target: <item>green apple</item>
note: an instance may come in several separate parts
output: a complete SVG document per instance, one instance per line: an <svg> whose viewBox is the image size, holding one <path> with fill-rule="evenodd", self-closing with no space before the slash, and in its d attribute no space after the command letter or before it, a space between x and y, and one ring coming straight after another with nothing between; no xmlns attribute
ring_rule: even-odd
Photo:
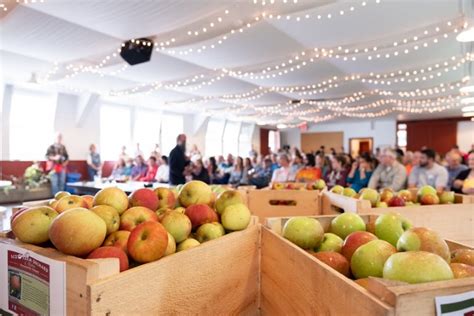
<svg viewBox="0 0 474 316"><path fill-rule="evenodd" d="M313 184L313 188L316 190L323 190L326 186L326 184L324 180L323 179L320 179L316 180Z"/></svg>
<svg viewBox="0 0 474 316"><path fill-rule="evenodd" d="M403 218L400 214L394 213L388 213L380 215L376 220L375 223L375 234L378 238L389 242L394 246L396 246L399 239L403 232L412 227L412 225L407 219Z"/></svg>
<svg viewBox="0 0 474 316"><path fill-rule="evenodd" d="M283 228L283 232L282 233L283 237L287 239L303 249L313 249L319 246L319 245L323 239L324 231L320 223L316 219L307 217L293 217L286 222Z"/></svg>
<svg viewBox="0 0 474 316"><path fill-rule="evenodd" d="M200 226L196 232L196 236L197 240L201 243L218 238L224 235L225 233L224 227L219 223L218 222L214 222L212 223L206 223Z"/></svg>
<svg viewBox="0 0 474 316"><path fill-rule="evenodd" d="M167 248L166 248L164 256L167 256L176 252L176 243L174 238L168 231L168 241Z"/></svg>
<svg viewBox="0 0 474 316"><path fill-rule="evenodd" d="M385 263L383 271L383 278L393 280L401 281L414 284L415 283L420 283L453 279L454 277L453 273L448 263L439 256L430 252L420 251L410 251L406 252L401 252L393 254Z"/></svg>
<svg viewBox="0 0 474 316"><path fill-rule="evenodd" d="M58 212L47 206L31 207L23 211L13 219L11 227L14 234L21 241L27 243L40 244L49 240L48 233L53 220L58 216Z"/></svg>
<svg viewBox="0 0 474 316"><path fill-rule="evenodd" d="M417 193L418 201L420 201L421 197L427 194L437 195L437 193L436 189L431 186L427 185L420 187Z"/></svg>
<svg viewBox="0 0 474 316"><path fill-rule="evenodd" d="M330 232L334 233L341 238L344 239L353 232L358 231L366 231L366 225L364 221L358 214L354 213L342 213L333 219L331 222Z"/></svg>
<svg viewBox="0 0 474 316"><path fill-rule="evenodd" d="M221 222L224 228L228 231L238 231L247 228L250 222L251 218L251 213L249 209L243 204L233 204L226 207L221 215Z"/></svg>
<svg viewBox="0 0 474 316"><path fill-rule="evenodd" d="M173 237L177 243L184 241L190 234L192 229L192 225L190 219L186 215L181 213L177 211L170 211L166 213L162 219L161 218L161 223L164 227Z"/></svg>
<svg viewBox="0 0 474 316"><path fill-rule="evenodd" d="M343 193L344 196L351 197L355 197L353 196L357 195L357 192L353 189L349 187L348 188L344 188Z"/></svg>
<svg viewBox="0 0 474 316"><path fill-rule="evenodd" d="M187 207L191 205L200 204L204 204L211 205L213 201L214 197L214 193L212 192L211 187L207 184L201 181L197 180L192 180L184 185L179 192L178 199L180 206Z"/></svg>
<svg viewBox="0 0 474 316"><path fill-rule="evenodd" d="M244 200L241 194L241 193L236 190L227 190L218 195L218 196L215 203L215 208L217 213L221 215L226 207L230 205L237 204L244 204Z"/></svg>
<svg viewBox="0 0 474 316"><path fill-rule="evenodd" d="M325 233L323 236L322 242L319 246L315 248L315 251L319 252L326 251L341 252L342 247L343 243L343 239L336 235L332 233Z"/></svg>
<svg viewBox="0 0 474 316"><path fill-rule="evenodd" d="M388 206L386 202L378 201L375 206L377 208L387 208Z"/></svg>
<svg viewBox="0 0 474 316"><path fill-rule="evenodd" d="M455 201L455 193L452 191L444 191L439 195L439 199L441 204L453 204Z"/></svg>
<svg viewBox="0 0 474 316"><path fill-rule="evenodd" d="M379 195L377 191L373 189L367 188L360 194L360 200L366 200L370 201L372 206L375 207L377 203L379 200Z"/></svg>
<svg viewBox="0 0 474 316"><path fill-rule="evenodd" d="M357 248L351 258L351 269L352 273L356 279L365 278L370 276L373 277L382 277L383 273L384 265L387 259L396 252L395 247L383 240L373 240Z"/></svg>
<svg viewBox="0 0 474 316"><path fill-rule="evenodd" d="M421 227L414 227L416 228L411 228L403 233L399 239L397 243L397 247L398 251L425 251L433 253L438 255L449 263L450 261L450 251L448 246L444 239L440 235L434 231L427 228Z"/></svg>
<svg viewBox="0 0 474 316"><path fill-rule="evenodd" d="M187 239L178 244L176 251L178 252L182 251L199 246L200 245L199 241L193 238L187 238Z"/></svg>
<svg viewBox="0 0 474 316"><path fill-rule="evenodd" d="M342 194L344 190L344 189L345 188L340 185L336 185L329 191L336 194Z"/></svg>

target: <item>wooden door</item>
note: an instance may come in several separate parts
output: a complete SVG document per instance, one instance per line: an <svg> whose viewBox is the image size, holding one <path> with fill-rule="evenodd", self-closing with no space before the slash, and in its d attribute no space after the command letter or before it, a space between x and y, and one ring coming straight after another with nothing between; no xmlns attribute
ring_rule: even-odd
<svg viewBox="0 0 474 316"><path fill-rule="evenodd" d="M369 153L371 152L371 148L370 143L369 141L360 141L359 144L359 154L365 153Z"/></svg>

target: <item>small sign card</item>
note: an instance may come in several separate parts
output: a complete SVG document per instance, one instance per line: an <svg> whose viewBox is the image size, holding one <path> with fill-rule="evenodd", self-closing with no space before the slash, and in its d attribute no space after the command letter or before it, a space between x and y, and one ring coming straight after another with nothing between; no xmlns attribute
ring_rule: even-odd
<svg viewBox="0 0 474 316"><path fill-rule="evenodd" d="M21 315L64 315L66 312L66 293L65 270L65 263L42 256L22 248L6 243L0 242L0 315L6 314Z"/></svg>
<svg viewBox="0 0 474 316"><path fill-rule="evenodd" d="M435 298L436 308L436 312L438 316L474 316L474 291L473 291L463 293L454 295L438 297Z"/></svg>

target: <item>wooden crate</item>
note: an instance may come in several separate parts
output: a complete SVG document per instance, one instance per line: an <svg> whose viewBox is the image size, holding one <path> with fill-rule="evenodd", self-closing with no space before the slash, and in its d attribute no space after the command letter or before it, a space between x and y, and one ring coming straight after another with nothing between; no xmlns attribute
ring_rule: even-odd
<svg viewBox="0 0 474 316"><path fill-rule="evenodd" d="M374 278L369 281L368 290L360 286L350 279L330 268L300 248L280 236L282 227L289 218L271 218L267 220L267 227L262 230L261 289L261 310L263 314L312 315L320 314L333 315L435 315L435 308L434 297L456 294L474 290L474 278L451 280L413 285ZM335 216L316 216L326 231L330 228L330 222ZM448 241L451 250L468 247L464 245ZM372 222L376 219L377 215L361 215L366 222Z"/></svg>
<svg viewBox="0 0 474 316"><path fill-rule="evenodd" d="M67 315L181 315L199 314L214 315L226 315L230 314L255 315L259 314L260 237L261 225L254 225L245 230L229 234L195 248L174 254L154 262L142 265L120 273L117 259L87 260L62 254L53 249L34 246L3 237L1 240L27 249L50 258L66 262L67 298Z"/></svg>
<svg viewBox="0 0 474 316"><path fill-rule="evenodd" d="M474 202L470 196L455 194L455 204L426 205L403 207L373 208L369 201L356 199L347 197L329 192L322 192L322 214L338 214L342 211L349 212L355 212L359 214L383 214L389 212L396 212L412 221L415 226L421 226L428 227L437 231L446 239L454 240L474 247Z"/></svg>
<svg viewBox="0 0 474 316"><path fill-rule="evenodd" d="M258 216L261 223L265 223L265 218L269 217L288 216L311 215L317 215L321 214L320 196L320 192L316 190L312 191L306 190L252 190L248 192L248 206L253 215ZM294 202L295 205L272 205L273 201L281 201Z"/></svg>

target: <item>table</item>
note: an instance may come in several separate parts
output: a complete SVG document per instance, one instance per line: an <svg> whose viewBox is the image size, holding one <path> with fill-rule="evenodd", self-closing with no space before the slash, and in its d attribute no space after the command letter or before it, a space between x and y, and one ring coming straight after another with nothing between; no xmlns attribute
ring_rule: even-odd
<svg viewBox="0 0 474 316"><path fill-rule="evenodd" d="M135 181L132 181L124 183L120 183L107 181L106 182L84 181L77 182L67 183L67 187L72 188L76 190L76 194L81 195L93 195L103 188L110 187L117 187L121 189L128 194L138 189L146 187L152 188L163 187L167 188L172 187L168 184L162 183L151 183Z"/></svg>

